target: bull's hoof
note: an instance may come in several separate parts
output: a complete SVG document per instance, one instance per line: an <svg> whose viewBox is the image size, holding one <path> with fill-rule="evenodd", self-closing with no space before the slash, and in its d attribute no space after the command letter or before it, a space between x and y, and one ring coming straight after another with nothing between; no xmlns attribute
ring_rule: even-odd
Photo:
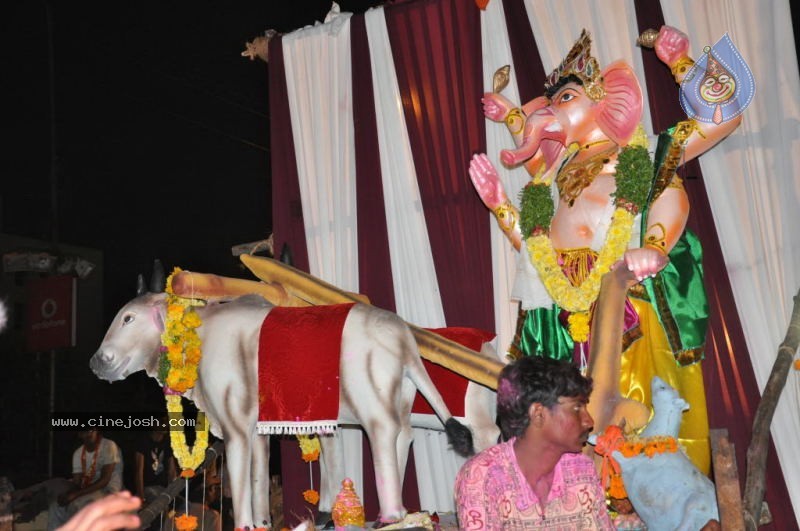
<svg viewBox="0 0 800 531"><path fill-rule="evenodd" d="M329 512L322 511L318 512L314 522L317 527L324 530L331 529L335 529L335 525L332 519L332 514Z"/></svg>
<svg viewBox="0 0 800 531"><path fill-rule="evenodd" d="M385 521L378 517L372 528L375 529L383 528L387 530L391 529L420 530L430 529L434 527L431 515L424 511L414 513L410 513L401 519L392 521ZM435 518L438 520L438 516Z"/></svg>
<svg viewBox="0 0 800 531"><path fill-rule="evenodd" d="M371 529L379 529L397 524L403 520L394 520L390 521L382 520L379 516L373 524Z"/></svg>

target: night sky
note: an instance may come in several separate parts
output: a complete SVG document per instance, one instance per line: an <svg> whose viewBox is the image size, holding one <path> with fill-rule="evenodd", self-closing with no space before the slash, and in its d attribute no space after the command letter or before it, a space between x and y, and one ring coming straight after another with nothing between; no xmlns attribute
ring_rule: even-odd
<svg viewBox="0 0 800 531"><path fill-rule="evenodd" d="M268 64L240 57L246 42L272 28L284 33L324 19L332 4L329 0L221 2L131 2L11 1L0 8L0 47L3 147L0 151L0 229L2 233L54 242L98 249L104 254L102 327L107 327L117 310L134 295L137 273L149 273L155 257L166 266L253 279L230 250L232 245L264 239L271 231ZM3 415L1 476L8 474L19 488L40 479L46 463L46 436L38 432L30 411L47 411L48 358L23 352L3 352L15 359L2 379ZM90 351L60 354L56 373L57 409L85 404L113 410L157 397L157 384L140 373L117 385L98 381L87 368ZM73 436L57 435L55 472L64 473L71 451L78 445ZM380 2L372 0L339 1L342 11L360 12ZM95 350L103 335L90 340Z"/></svg>
<svg viewBox="0 0 800 531"><path fill-rule="evenodd" d="M90 3L86 2L17 2L2 15L3 115L6 142L2 157L2 232L97 248L105 253L108 313L128 299L137 273L149 269L153 259L197 271L235 274L239 263L230 253L231 245L265 238L271 230L269 152L268 65L239 56L246 42L271 27L284 33L325 18L330 1L279 2L268 0L214 6L209 2ZM56 194L51 177L51 116L55 117ZM52 20L52 77L47 16ZM356 11L368 2L339 4ZM50 77L54 88L54 103L51 107Z"/></svg>

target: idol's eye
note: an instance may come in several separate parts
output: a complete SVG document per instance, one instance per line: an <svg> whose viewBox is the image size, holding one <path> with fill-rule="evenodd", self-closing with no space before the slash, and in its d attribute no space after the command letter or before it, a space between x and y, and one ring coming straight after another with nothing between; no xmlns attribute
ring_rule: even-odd
<svg viewBox="0 0 800 531"><path fill-rule="evenodd" d="M564 92L559 98L559 102L561 103L565 103L575 98L575 94L574 94L570 92Z"/></svg>
<svg viewBox="0 0 800 531"><path fill-rule="evenodd" d="M716 81L714 78L710 77L706 79L703 84L706 86L710 86L714 84Z"/></svg>
<svg viewBox="0 0 800 531"><path fill-rule="evenodd" d="M718 81L721 83L725 83L729 82L730 78L727 74L722 74L718 77Z"/></svg>

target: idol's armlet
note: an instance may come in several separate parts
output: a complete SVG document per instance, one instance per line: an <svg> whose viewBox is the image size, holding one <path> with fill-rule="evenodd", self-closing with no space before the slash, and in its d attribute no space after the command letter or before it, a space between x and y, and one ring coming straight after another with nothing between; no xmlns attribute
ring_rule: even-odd
<svg viewBox="0 0 800 531"><path fill-rule="evenodd" d="M501 229L509 239L516 250L520 250L521 240L521 233L519 225L519 210L507 200L495 208L493 212Z"/></svg>

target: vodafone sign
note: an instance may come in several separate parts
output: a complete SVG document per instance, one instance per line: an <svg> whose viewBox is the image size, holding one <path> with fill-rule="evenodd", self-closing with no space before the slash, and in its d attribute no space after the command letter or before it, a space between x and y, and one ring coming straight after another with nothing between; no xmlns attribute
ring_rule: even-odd
<svg viewBox="0 0 800 531"><path fill-rule="evenodd" d="M69 276L56 276L52 277L31 279L28 284L27 319L26 329L27 349L32 352L38 352L74 346L76 331L75 325L76 303L76 278Z"/></svg>

